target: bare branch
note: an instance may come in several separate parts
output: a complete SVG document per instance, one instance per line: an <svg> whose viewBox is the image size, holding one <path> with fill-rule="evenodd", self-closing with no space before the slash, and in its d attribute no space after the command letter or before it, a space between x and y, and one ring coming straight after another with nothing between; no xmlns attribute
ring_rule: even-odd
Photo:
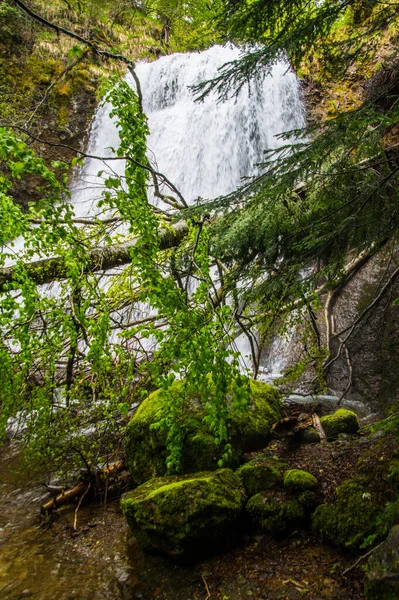
<svg viewBox="0 0 399 600"><path fill-rule="evenodd" d="M135 67L135 63L123 55L117 54L98 48L96 44L74 32L68 30L49 21L29 8L20 0L13 0L16 5L24 12L33 19L43 25L53 30L58 34L62 33L86 45L97 55L107 58L120 61L126 64L131 72Z"/></svg>

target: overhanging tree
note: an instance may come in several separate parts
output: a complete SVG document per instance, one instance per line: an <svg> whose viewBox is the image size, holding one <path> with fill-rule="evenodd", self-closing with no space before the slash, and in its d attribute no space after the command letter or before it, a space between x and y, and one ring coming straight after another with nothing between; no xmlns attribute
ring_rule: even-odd
<svg viewBox="0 0 399 600"><path fill-rule="evenodd" d="M2 178L3 244L23 234L27 248L16 265L0 271L3 341L2 422L21 411L33 445L41 454L62 457L62 431L71 431L70 440L94 463L110 444L112 427L121 425L130 402L154 386L162 386L171 411L161 426L169 428L170 469L179 467L179 435L174 419L181 407L166 392L177 374L184 377L188 389L211 399L207 407L215 437L229 450L226 424L229 414L228 390L233 390L233 411L244 408L248 397L248 380L241 375L233 341L238 331L244 331L250 340L255 365L259 357L258 330L266 336L306 309L312 326L322 293L334 294L381 246L395 242L398 226L398 156L394 141L398 123L396 50L391 50L385 73L391 74L372 87L366 100L356 109L335 116L322 126L294 132L297 140L265 155L262 173L229 196L188 209L173 189L168 191L169 210L163 214L148 203L145 190L149 179L160 193L158 174L149 167L145 154L146 123L136 96L123 82L108 92L120 123L121 143L117 158L127 157L126 186L116 177L108 178L102 200L104 213L85 226L75 221L67 200L68 190L59 175L65 165L55 164L52 172L7 131L2 134L1 156L9 173ZM372 3L368 15L353 19L354 2L318 2L224 3L223 26L232 39L261 44L239 61L226 66L218 78L201 86L200 94L216 87L222 94L235 93L251 76L263 76L271 62L285 55L297 66L315 43L323 69L334 77L334 61L340 51L340 67L364 59L359 46L360 35L370 50L376 33L397 26L398 3ZM20 179L30 173L40 174L44 185L43 201L24 214L14 205L9 189L13 179ZM316 326L309 329L308 355L295 374L311 363L321 380L330 360L328 339L323 344ZM55 275L60 278L56 296L36 287ZM101 442L94 445L81 426L86 421L94 422ZM349 14L351 20L342 39L333 35L341 17ZM125 222L124 241L114 248L115 224ZM55 256L30 265L36 254ZM196 292L189 293L188 278L197 280ZM217 284L209 274L213 264L219 271ZM144 302L152 307L140 314ZM111 274L103 268L119 267Z"/></svg>

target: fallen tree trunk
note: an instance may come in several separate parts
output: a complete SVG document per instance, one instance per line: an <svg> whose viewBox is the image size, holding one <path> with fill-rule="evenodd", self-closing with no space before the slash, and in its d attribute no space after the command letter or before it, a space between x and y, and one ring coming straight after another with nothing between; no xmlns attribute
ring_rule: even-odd
<svg viewBox="0 0 399 600"><path fill-rule="evenodd" d="M89 483L81 482L69 490L63 491L55 497L51 499L45 503L41 506L41 512L44 514L51 512L56 509L63 505L68 503L83 495Z"/></svg>
<svg viewBox="0 0 399 600"><path fill-rule="evenodd" d="M131 259L130 251L134 247L135 243L133 240L125 243L102 247L96 247L88 251L87 261L83 268L83 272L88 273L106 270L122 266L130 263ZM31 280L40 285L67 278L67 266L63 257L53 257L26 263L24 266L27 273ZM187 224L183 223L178 225L173 229L160 231L160 249L163 250L178 246L188 231ZM18 287L19 281L15 279L15 267L11 266L0 269L0 293L8 289L9 284L13 284L12 287Z"/></svg>
<svg viewBox="0 0 399 600"><path fill-rule="evenodd" d="M98 486L101 477L105 478L107 489L110 478L117 476L120 471L124 468L124 460L119 460L103 469L91 471L84 469L82 473L83 480L76 484L74 487L67 490L61 489L56 486L48 486L48 491L51 493L58 491L60 492L54 497L42 504L41 509L42 514L50 513L63 505L83 497L87 492L91 485Z"/></svg>

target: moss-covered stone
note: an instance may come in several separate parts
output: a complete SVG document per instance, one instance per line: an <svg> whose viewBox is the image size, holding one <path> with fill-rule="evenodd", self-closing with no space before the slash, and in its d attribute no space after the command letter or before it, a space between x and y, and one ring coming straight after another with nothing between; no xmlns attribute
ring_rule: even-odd
<svg viewBox="0 0 399 600"><path fill-rule="evenodd" d="M150 395L141 405L127 427L125 443L126 462L134 483L140 484L152 478L166 474L166 432L151 426L165 414L165 404L163 394L158 390ZM231 416L230 431L233 451L231 462L227 466L237 466L242 453L264 447L270 439L272 425L281 418L281 402L278 390L264 383L251 381L251 400L247 411ZM223 452L223 448L216 445L208 425L203 420L205 415L204 400L194 395L184 396L184 382L176 381L170 389L170 394L182 394L182 407L178 422L184 434L182 473L192 473L204 470L213 470L218 468L218 462Z"/></svg>
<svg viewBox="0 0 399 600"><path fill-rule="evenodd" d="M306 444L319 443L320 441L320 436L318 432L312 427L309 427L299 432L299 439L300 443Z"/></svg>
<svg viewBox="0 0 399 600"><path fill-rule="evenodd" d="M121 507L129 525L139 544L144 550L160 552L181 560L192 560L225 548L231 540L235 530L235 524L241 513L246 497L240 477L227 468L213 472L205 472L183 477L166 477L154 479L127 493L122 496Z"/></svg>
<svg viewBox="0 0 399 600"><path fill-rule="evenodd" d="M312 513L319 503L320 504L319 498L319 494L313 491L305 491L298 495L297 499L300 505L304 508L307 513Z"/></svg>
<svg viewBox="0 0 399 600"><path fill-rule="evenodd" d="M245 464L237 470L237 474L242 478L247 494L250 497L262 492L278 487L282 482L282 476L281 471L284 465L277 460L272 458L256 458Z"/></svg>
<svg viewBox="0 0 399 600"><path fill-rule="evenodd" d="M367 566L367 578L365 584L365 594L366 600L397 600L399 597L399 524L391 530L387 539L369 558Z"/></svg>
<svg viewBox="0 0 399 600"><path fill-rule="evenodd" d="M313 529L324 538L337 545L353 548L359 548L367 536L373 533L376 527L376 522L380 509L380 500L372 495L361 480L347 480L337 488L335 501L333 505L319 505L313 516Z"/></svg>
<svg viewBox="0 0 399 600"><path fill-rule="evenodd" d="M254 527L261 530L264 533L276 536L283 536L299 524L304 521L306 513L304 508L297 499L294 499L284 492L278 494L274 492L264 492L255 495L247 502L246 511Z"/></svg>
<svg viewBox="0 0 399 600"><path fill-rule="evenodd" d="M336 439L340 433L356 434L359 429L359 423L356 414L352 411L344 409L339 409L333 414L322 417L320 421L326 433L328 439Z"/></svg>
<svg viewBox="0 0 399 600"><path fill-rule="evenodd" d="M317 489L319 485L318 481L313 475L306 471L297 469L292 469L287 471L284 475L284 487L289 491L294 493L298 493L303 492L308 490L313 491Z"/></svg>

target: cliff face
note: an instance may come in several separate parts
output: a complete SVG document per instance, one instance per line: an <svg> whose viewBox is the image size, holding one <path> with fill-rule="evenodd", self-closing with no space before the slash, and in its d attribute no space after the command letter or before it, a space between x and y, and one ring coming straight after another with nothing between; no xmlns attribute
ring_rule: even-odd
<svg viewBox="0 0 399 600"><path fill-rule="evenodd" d="M370 258L359 262L359 267L336 291L322 297L322 308L316 313L316 324L322 346L329 348L329 357L326 361L325 379L328 389L338 396L365 402L374 410L392 410L399 401L399 306L397 302L399 295L399 252L396 240L389 240L383 249ZM377 49L370 57L360 61L340 78L336 79L321 68L315 53L299 72L303 85L304 98L307 106L309 123L320 125L346 111L355 109L368 102L380 113L390 109L399 99L399 64L395 48L398 40L398 27L391 27L379 34ZM399 126L387 129L383 141L386 157L393 168L399 168ZM288 356L288 369L305 357L306 347L301 338L301 332L297 331L289 345ZM302 377L305 389L315 391L315 373L310 366ZM338 28L334 34L339 38L342 31ZM355 258L348 251L348 261ZM311 326L308 316L304 315L309 327Z"/></svg>
<svg viewBox="0 0 399 600"><path fill-rule="evenodd" d="M121 62L103 59L75 40L32 19L11 2L4 1L0 6L0 125L21 128L16 130L23 135L28 134L27 141L38 154L47 160L60 160L69 162L75 153L63 145L82 150L85 146L92 117L100 97L100 83L108 76L123 73L125 67ZM161 41L162 27L160 23L134 10L133 6L123 12L121 3L91 1L78 3L76 7L60 0L49 3L38 0L28 6L48 21L78 34L96 45L109 51L123 53L134 61L145 58L152 59L167 50ZM13 190L14 199L24 206L36 197L34 179L25 181Z"/></svg>
<svg viewBox="0 0 399 600"><path fill-rule="evenodd" d="M336 355L343 340L347 339L338 359L333 363L328 371L327 380L329 386L341 393L351 384L348 394L352 398L362 400L377 408L384 408L399 401L399 307L394 301L399 295L399 288L397 268L399 256L398 248L392 247L386 249L370 260L344 288L337 298L333 313L333 317L336 331L346 331L341 335L336 337L331 345L332 356Z"/></svg>
<svg viewBox="0 0 399 600"><path fill-rule="evenodd" d="M333 295L324 295L322 299L323 306L316 315L316 323L320 336L321 345L330 349L329 359L325 361L329 364L325 371L325 378L328 389L339 398L345 393L345 398L365 403L371 411L382 412L391 410L399 401L399 306L395 301L399 295L399 249L392 243L369 260ZM289 343L287 367L292 367L295 362L304 358L307 349L298 330ZM316 380L314 369L308 367L301 379L304 391L318 392L316 387L308 382ZM307 326L311 326L306 316Z"/></svg>

